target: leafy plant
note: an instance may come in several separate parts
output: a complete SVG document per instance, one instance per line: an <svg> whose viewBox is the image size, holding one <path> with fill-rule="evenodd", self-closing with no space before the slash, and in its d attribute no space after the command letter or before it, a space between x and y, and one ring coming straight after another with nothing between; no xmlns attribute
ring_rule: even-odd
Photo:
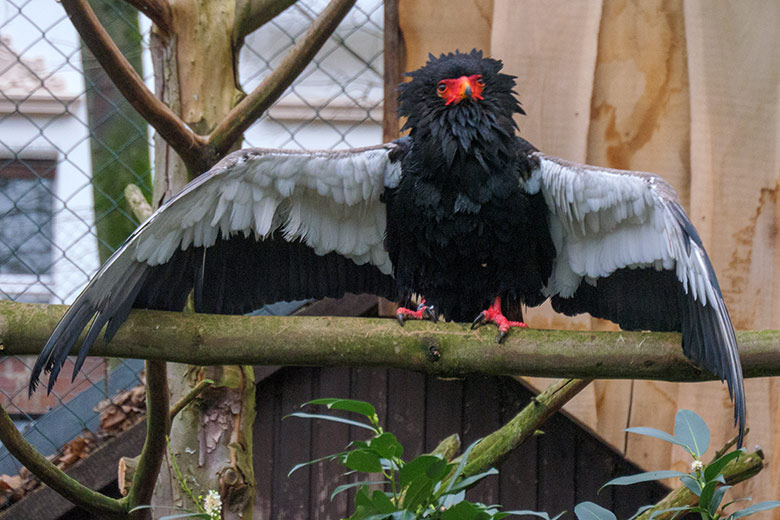
<svg viewBox="0 0 780 520"><path fill-rule="evenodd" d="M394 435L381 429L375 408L367 402L345 399L326 398L310 401L305 405L325 405L328 409L352 412L367 419L367 423L329 414L291 413L293 417L334 421L370 430L373 434L368 441L352 441L344 451L296 465L288 475L305 466L326 460L339 461L351 472L380 476L338 486L331 494L331 499L347 490L357 488L355 496L355 511L348 520L379 520L383 519L404 520L420 519L443 520L497 520L513 515L533 515L548 520L557 520L561 514L551 519L548 514L532 511L500 511L500 506L471 502L465 499L466 490L485 477L499 472L492 468L474 476L464 476L463 472L469 456L477 441L466 449L457 464L434 454L423 454L407 462L403 458L403 448Z"/></svg>
<svg viewBox="0 0 780 520"><path fill-rule="evenodd" d="M674 435L654 428L642 427L627 428L628 432L652 437L683 447L692 458L690 473L675 471L652 471L612 479L601 488L612 485L626 485L668 478L678 478L695 495L699 497L698 504L654 510L651 515L651 519L663 513L699 513L703 520L735 520L758 512L780 507L780 501L768 501L757 503L744 509L727 514L726 509L735 503L751 499L735 499L721 506L725 493L731 486L727 485L722 472L727 464L746 453L745 448L718 455L713 461L705 465L701 459L709 447L710 433L704 420L693 411L684 409L677 412L675 420ZM615 515L601 507L599 514L590 516L594 520L615 520ZM636 516L654 506L645 506L638 511Z"/></svg>

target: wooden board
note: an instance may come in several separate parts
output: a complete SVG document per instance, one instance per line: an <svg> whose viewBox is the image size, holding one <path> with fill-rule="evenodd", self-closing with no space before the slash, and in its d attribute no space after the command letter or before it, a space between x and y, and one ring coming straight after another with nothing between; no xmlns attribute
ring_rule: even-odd
<svg viewBox="0 0 780 520"><path fill-rule="evenodd" d="M780 260L778 196L780 185L780 3L755 0L741 3L702 0L494 1L492 21L471 24L466 32L452 14L474 3L433 1L414 7L428 12L400 17L411 68L420 65L427 51L452 50L461 41L485 41L480 31L490 30L490 55L503 60L507 71L518 76L517 94L529 115L518 119L522 135L544 151L573 160L613 167L648 170L661 174L675 187L710 253L736 328L743 329L780 328ZM652 426L671 431L676 410L689 407L704 416L711 426L714 446L733 436L732 407L725 386L718 383L678 385L664 382L596 381L565 408L630 459L649 468L687 469L689 461L682 453L651 439L625 436L626 426ZM735 494L752 494L755 500L777 498L767 491L780 489L780 410L779 383L772 378L746 381L751 432L747 445L761 444L767 455L770 469ZM585 317L573 319L556 315L547 307L527 313L527 321L537 328L603 329L605 323ZM531 379L538 389L547 382Z"/></svg>

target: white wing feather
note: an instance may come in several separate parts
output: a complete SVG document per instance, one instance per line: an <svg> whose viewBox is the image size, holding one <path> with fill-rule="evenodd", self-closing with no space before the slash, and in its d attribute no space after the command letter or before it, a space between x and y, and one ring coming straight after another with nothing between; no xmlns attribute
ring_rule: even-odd
<svg viewBox="0 0 780 520"><path fill-rule="evenodd" d="M240 150L223 159L208 172L192 183L141 226L127 244L132 248L134 260L152 265L162 264L170 259L177 248L214 245L218 235L225 237L237 233L252 234L261 239L280 229L288 241L301 240L321 255L334 251L360 264L370 261L386 274L392 273L392 266L383 245L385 206L378 200L385 187L394 187L400 179L400 164L389 161L388 154L394 144L348 151L304 152L281 150L251 149Z"/></svg>
<svg viewBox="0 0 780 520"><path fill-rule="evenodd" d="M605 277L621 268L648 267L675 271L686 292L703 305L712 304L719 300L715 293L704 251L683 232L682 210L672 188L661 178L647 173L615 170L572 163L536 152L540 164L525 184L528 193L542 192L551 213L550 227L557 254L547 292L549 296L571 297L584 279L594 280Z"/></svg>

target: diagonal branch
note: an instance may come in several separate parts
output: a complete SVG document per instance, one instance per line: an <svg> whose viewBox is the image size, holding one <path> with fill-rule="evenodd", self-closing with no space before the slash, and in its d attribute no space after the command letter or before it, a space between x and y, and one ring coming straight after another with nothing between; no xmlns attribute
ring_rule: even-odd
<svg viewBox="0 0 780 520"><path fill-rule="evenodd" d="M187 164L195 169L200 165L206 139L194 133L168 106L155 97L120 51L98 19L86 0L62 0L62 4L83 41L96 58L118 89L138 113L171 145Z"/></svg>
<svg viewBox="0 0 780 520"><path fill-rule="evenodd" d="M463 477L475 475L500 464L511 452L535 433L549 418L586 387L592 380L574 379L567 379L558 381L550 385L541 393L532 399L530 403L506 424L482 439L473 449L463 470Z"/></svg>
<svg viewBox="0 0 780 520"><path fill-rule="evenodd" d="M296 2L296 0L236 0L236 26L234 29L233 40L236 48L238 48L245 37L255 30L259 28Z"/></svg>
<svg viewBox="0 0 780 520"><path fill-rule="evenodd" d="M172 15L170 6L167 0L124 0L135 8L149 18L158 28L163 35L169 35L171 28L171 17Z"/></svg>
<svg viewBox="0 0 780 520"><path fill-rule="evenodd" d="M273 104L298 76L314 57L355 3L356 0L332 0L313 23L305 35L288 53L278 67L255 88L251 93L232 109L211 133L208 140L209 148L209 159L215 161L224 155L242 135L245 130Z"/></svg>
<svg viewBox="0 0 780 520"><path fill-rule="evenodd" d="M94 514L112 517L124 517L126 510L126 504L122 501L111 498L84 486L66 474L28 444L16 427L4 408L0 405L0 439L9 452L45 484L71 502Z"/></svg>
<svg viewBox="0 0 780 520"><path fill-rule="evenodd" d="M95 356L153 359L201 365L373 366L404 368L444 376L459 376L472 373L553 377L646 379L673 381L701 381L717 379L714 375L702 372L683 356L680 334L674 333L525 330L513 332L499 348L494 344L495 329L471 330L460 324L411 322L401 328L395 320L383 319L319 317L250 317L135 310L108 346L99 339L89 353ZM36 355L68 307L0 301L0 344L5 355ZM747 331L736 334L745 377L780 376L780 331Z"/></svg>
<svg viewBox="0 0 780 520"><path fill-rule="evenodd" d="M128 504L132 507L143 505L150 505L152 496L166 448L166 437L170 429L169 396L165 361L146 361L147 434L127 498Z"/></svg>

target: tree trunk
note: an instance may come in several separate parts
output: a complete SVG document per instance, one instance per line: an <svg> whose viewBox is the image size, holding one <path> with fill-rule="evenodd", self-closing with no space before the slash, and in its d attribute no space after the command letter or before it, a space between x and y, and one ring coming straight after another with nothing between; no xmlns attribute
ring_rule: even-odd
<svg viewBox="0 0 780 520"><path fill-rule="evenodd" d="M223 518L251 519L254 497L251 432L255 414L253 373L250 367L230 366L204 368L170 363L168 370L172 402L176 402L201 380L208 377L216 382L174 419L171 430L169 451L175 458L184 480L195 496L205 496L209 490L218 490L223 499ZM153 31L152 46L156 93L200 135L208 134L243 95L235 83L238 47L234 49L235 0L173 0L171 4L171 37ZM203 172L189 172L174 151L156 135L154 201L157 206L179 191L189 180ZM153 504L182 507L194 511L198 509L182 489L168 460L160 475Z"/></svg>

